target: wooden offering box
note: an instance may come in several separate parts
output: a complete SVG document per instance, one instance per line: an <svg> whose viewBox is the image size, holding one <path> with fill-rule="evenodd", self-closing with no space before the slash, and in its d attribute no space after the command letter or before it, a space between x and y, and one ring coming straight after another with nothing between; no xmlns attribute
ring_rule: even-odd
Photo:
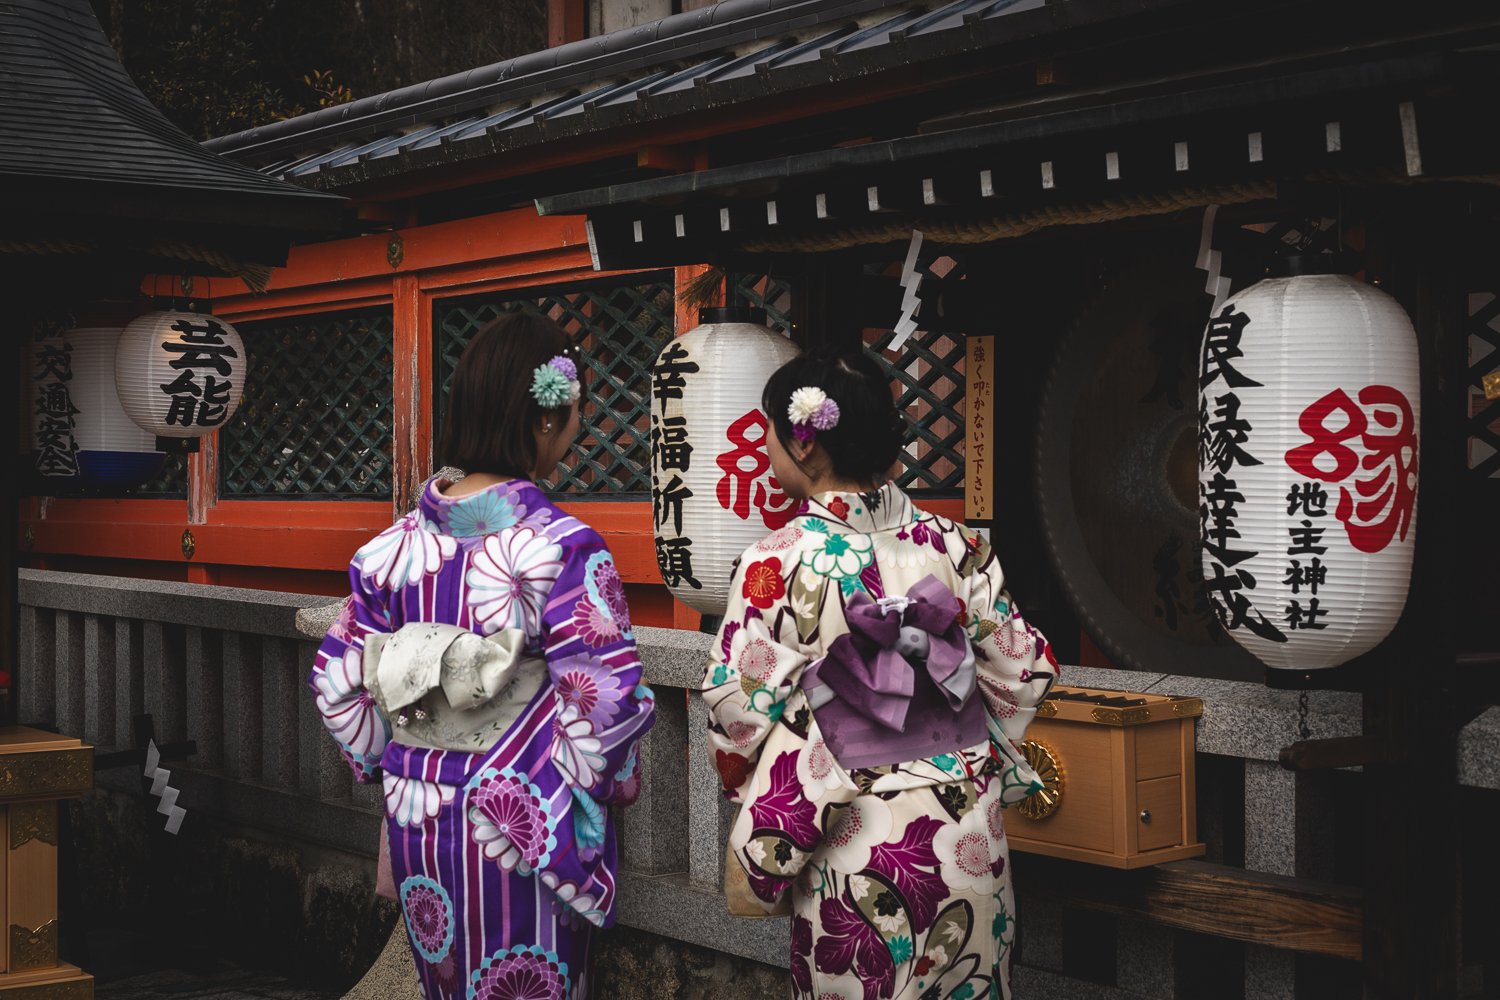
<svg viewBox="0 0 1500 1000"><path fill-rule="evenodd" d="M57 891L58 811L62 800L79 797L93 785L92 748L75 739L21 727L0 727L0 860L0 1000L89 1000L93 995L92 977L58 959L58 895Z"/></svg>
<svg viewBox="0 0 1500 1000"><path fill-rule="evenodd" d="M1011 849L1127 869L1199 856L1206 850L1196 837L1194 719L1203 712L1200 699L1057 686L1039 708L1021 748L1048 787L1006 812L1006 827Z"/></svg>

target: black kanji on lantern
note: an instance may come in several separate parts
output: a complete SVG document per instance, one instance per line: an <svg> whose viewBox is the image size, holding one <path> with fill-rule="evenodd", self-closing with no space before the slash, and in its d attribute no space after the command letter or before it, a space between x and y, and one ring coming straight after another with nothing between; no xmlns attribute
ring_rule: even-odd
<svg viewBox="0 0 1500 1000"><path fill-rule="evenodd" d="M1246 466L1261 465L1260 461L1242 447L1248 440L1252 425L1238 415L1240 403L1237 394L1229 393L1215 398L1216 406L1210 420L1206 397L1200 406L1199 458L1201 467L1214 466L1221 472L1226 472L1236 465Z"/></svg>
<svg viewBox="0 0 1500 1000"><path fill-rule="evenodd" d="M211 374L205 374L201 383L195 380L196 373L191 369L185 369L172 382L160 384L161 390L173 397L166 420L167 424L194 425L209 427L220 425L227 415L233 383Z"/></svg>
<svg viewBox="0 0 1500 1000"><path fill-rule="evenodd" d="M1291 600L1287 607L1285 617L1289 630L1321 630L1327 628L1327 624L1317 620L1327 614L1326 610L1319 607L1319 598L1313 597L1309 600L1307 608L1302 607L1301 602L1295 599Z"/></svg>
<svg viewBox="0 0 1500 1000"><path fill-rule="evenodd" d="M166 352L180 355L167 363L174 369L189 369L212 368L221 376L228 376L234 371L229 359L238 357L238 352L224 340L225 329L222 325L210 318L199 322L184 319L173 322L171 329L181 335L180 341L164 341L161 346Z"/></svg>
<svg viewBox="0 0 1500 1000"><path fill-rule="evenodd" d="M689 471L693 446L689 443L686 418L682 416L662 417L653 414L651 420L650 440L651 456L659 470Z"/></svg>
<svg viewBox="0 0 1500 1000"><path fill-rule="evenodd" d="M1215 560L1227 567L1231 567L1255 555L1254 552L1233 550L1230 543L1242 537L1234 525L1238 510L1237 504L1244 502L1245 496L1237 490L1237 481L1225 477L1222 473L1215 473L1208 484L1200 485L1200 522L1205 548Z"/></svg>
<svg viewBox="0 0 1500 1000"><path fill-rule="evenodd" d="M1299 524L1288 528L1290 543L1286 551L1288 556L1305 554L1322 555L1327 551L1327 545L1320 544L1326 528L1315 526L1310 520L1304 519Z"/></svg>
<svg viewBox="0 0 1500 1000"><path fill-rule="evenodd" d="M669 586L681 586L684 582L695 589L702 589L701 583L693 577L693 571L691 559L691 539L681 537L672 539L657 538L655 542L658 565L664 581Z"/></svg>
<svg viewBox="0 0 1500 1000"><path fill-rule="evenodd" d="M1283 583L1289 586L1294 594L1298 594L1304 589L1315 595L1326 579L1326 568L1318 557L1314 556L1305 566L1297 558L1289 561L1287 573Z"/></svg>
<svg viewBox="0 0 1500 1000"><path fill-rule="evenodd" d="M1222 565L1212 564L1213 577L1205 581L1205 588L1220 624L1228 631L1245 628L1264 639L1277 642L1286 642L1286 637L1277 627L1256 610L1244 590L1254 590L1256 583L1255 579L1246 569L1227 573Z"/></svg>
<svg viewBox="0 0 1500 1000"><path fill-rule="evenodd" d="M1326 516L1327 492L1320 483L1311 480L1293 484L1286 498L1288 516L1295 516L1300 509L1306 517L1312 518Z"/></svg>
<svg viewBox="0 0 1500 1000"><path fill-rule="evenodd" d="M75 417L80 412L72 403L68 383L72 380L71 361L71 344L39 344L34 351L34 374L38 389L34 404L35 422L36 468L42 475L50 477L69 477L78 475L77 443L74 437Z"/></svg>
<svg viewBox="0 0 1500 1000"><path fill-rule="evenodd" d="M1250 321L1249 315L1235 312L1235 307L1231 304L1209 322L1203 341L1200 371L1200 388L1206 388L1220 377L1230 388L1259 387L1261 384L1240 373L1232 364L1244 356L1240 344L1245 328Z"/></svg>
<svg viewBox="0 0 1500 1000"><path fill-rule="evenodd" d="M695 362L688 360L689 352L680 342L674 342L663 351L653 369L652 392L658 401L664 416L667 399L682 399L686 381L684 375L699 372L699 365Z"/></svg>
<svg viewBox="0 0 1500 1000"><path fill-rule="evenodd" d="M165 421L168 425L214 427L223 423L227 416L233 389L231 360L239 357L238 350L225 340L226 329L210 316L201 319L181 318L169 327L180 336L178 340L163 341L161 347L166 353L177 355L168 361L168 366L179 373L172 381L158 384L161 391L171 399Z"/></svg>
<svg viewBox="0 0 1500 1000"><path fill-rule="evenodd" d="M660 527L665 524L669 517L673 520L675 533L680 535L682 531L683 503L694 495L692 491L686 488L680 476L674 474L664 487L653 487L652 495L656 526Z"/></svg>

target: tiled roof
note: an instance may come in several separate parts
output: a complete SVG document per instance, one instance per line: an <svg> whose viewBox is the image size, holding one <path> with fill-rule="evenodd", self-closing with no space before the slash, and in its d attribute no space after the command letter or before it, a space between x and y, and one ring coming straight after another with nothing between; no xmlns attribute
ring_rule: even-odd
<svg viewBox="0 0 1500 1000"><path fill-rule="evenodd" d="M714 6L533 54L209 141L208 148L256 166L269 175L327 188L447 162L494 154L555 139L655 121L695 111L718 109L768 95L788 95L817 86L863 78L881 71L1025 41L1066 28L1088 25L1174 3L1178 0L1136 0L1130 4L1086 0L957 0L930 6L884 0L724 0Z"/></svg>
<svg viewBox="0 0 1500 1000"><path fill-rule="evenodd" d="M201 221L231 223L259 230L323 231L344 216L344 199L281 182L208 151L170 123L140 92L118 61L87 0L0 0L0 171L11 207L0 227L19 214L44 219L51 213L102 212L101 220L130 218L159 219L174 208Z"/></svg>

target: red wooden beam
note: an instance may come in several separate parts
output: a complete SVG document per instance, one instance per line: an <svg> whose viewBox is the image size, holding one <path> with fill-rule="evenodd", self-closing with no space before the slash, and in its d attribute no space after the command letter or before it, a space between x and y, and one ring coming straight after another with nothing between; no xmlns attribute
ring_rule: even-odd
<svg viewBox="0 0 1500 1000"><path fill-rule="evenodd" d="M585 0L548 0L548 47L554 47L574 41L581 40L587 36Z"/></svg>

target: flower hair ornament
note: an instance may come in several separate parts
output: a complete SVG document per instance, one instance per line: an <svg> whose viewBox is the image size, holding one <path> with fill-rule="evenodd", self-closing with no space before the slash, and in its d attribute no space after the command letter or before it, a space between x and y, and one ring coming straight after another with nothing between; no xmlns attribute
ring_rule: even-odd
<svg viewBox="0 0 1500 1000"><path fill-rule="evenodd" d="M788 415L792 424L794 436L800 441L805 443L813 440L817 432L830 430L837 426L840 418L839 406L822 389L814 386L806 386L793 391L788 408Z"/></svg>
<svg viewBox="0 0 1500 1000"><path fill-rule="evenodd" d="M564 355L557 355L534 370L530 391L537 404L544 409L554 409L577 401L582 391L575 362Z"/></svg>

